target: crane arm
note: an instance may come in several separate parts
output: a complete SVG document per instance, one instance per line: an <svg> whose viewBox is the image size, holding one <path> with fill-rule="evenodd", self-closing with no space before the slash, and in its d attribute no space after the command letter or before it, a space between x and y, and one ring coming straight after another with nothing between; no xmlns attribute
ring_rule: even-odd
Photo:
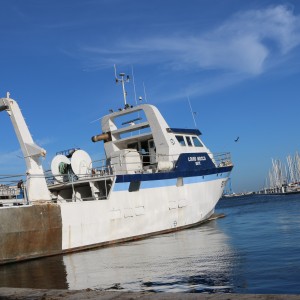
<svg viewBox="0 0 300 300"><path fill-rule="evenodd" d="M40 161L40 157L45 157L47 151L39 146L34 142L23 116L18 104L15 100L11 99L8 92L6 98L0 98L0 112L6 110L10 118L12 123L21 148L25 160L27 171L26 169L27 179L27 192L29 201L49 200L51 199L50 195L45 178L43 169L42 165Z"/></svg>

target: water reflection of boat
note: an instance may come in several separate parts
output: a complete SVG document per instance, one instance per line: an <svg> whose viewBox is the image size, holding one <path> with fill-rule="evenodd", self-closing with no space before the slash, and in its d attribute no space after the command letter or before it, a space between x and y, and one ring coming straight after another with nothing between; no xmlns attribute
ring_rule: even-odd
<svg viewBox="0 0 300 300"><path fill-rule="evenodd" d="M235 264L233 251L230 246L228 237L218 228L216 221L212 221L201 226L187 230L153 237L107 248L103 248L24 262L19 264L13 264L1 266L0 277L1 286L12 287L48 288L77 290L90 288L97 289L141 291L198 292L204 291L211 292L226 292L231 291L231 268Z"/></svg>
<svg viewBox="0 0 300 300"><path fill-rule="evenodd" d="M67 277L66 270L63 260L62 256L47 257L49 258L35 260L25 261L21 263L17 264L12 264L2 265L0 269L0 286L3 287L29 288L44 289L68 289Z"/></svg>
<svg viewBox="0 0 300 300"><path fill-rule="evenodd" d="M234 257L226 235L218 229L216 222L212 221L202 226L168 235L159 236L127 244L85 252L71 254L63 256L69 289L82 289L89 288L114 290L118 289L134 291L172 291L176 292L191 291L231 291L230 278L231 264Z"/></svg>
<svg viewBox="0 0 300 300"><path fill-rule="evenodd" d="M58 153L51 163L51 178L46 178L39 158L46 155L46 151L34 143L17 103L8 96L0 100L0 111L5 110L9 113L22 149L27 168L27 181L24 187L26 198L22 206L15 208L7 206L0 207L0 238L1 242L0 263L4 263L74 251L140 238L159 233L165 233L193 226L209 218L213 214L215 206L221 196L229 174L233 167L228 153L213 155L200 138L200 131L193 129L171 128L155 106L144 104L133 107L126 102L126 93L124 86L123 74L121 74L124 94L125 107L102 117L102 133L93 137L93 142L103 141L106 157L101 166L95 166L86 152L79 149L72 149ZM17 218L18 222L11 222Z"/></svg>

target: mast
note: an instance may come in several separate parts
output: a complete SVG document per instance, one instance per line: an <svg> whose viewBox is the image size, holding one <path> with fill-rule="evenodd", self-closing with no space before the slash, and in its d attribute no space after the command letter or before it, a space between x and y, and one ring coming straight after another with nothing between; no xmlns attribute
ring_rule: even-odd
<svg viewBox="0 0 300 300"><path fill-rule="evenodd" d="M127 93L125 89L125 83L127 83L131 80L130 79L129 75L124 74L126 73L121 73L119 74L120 78L117 77L116 68L115 64L114 66L115 72L115 79L117 84L120 83L122 84L122 86L124 102L125 108L127 105Z"/></svg>

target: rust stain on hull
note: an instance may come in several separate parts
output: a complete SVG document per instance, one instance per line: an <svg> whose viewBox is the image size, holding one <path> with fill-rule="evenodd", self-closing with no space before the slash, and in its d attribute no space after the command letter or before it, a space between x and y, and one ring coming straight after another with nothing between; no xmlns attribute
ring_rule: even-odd
<svg viewBox="0 0 300 300"><path fill-rule="evenodd" d="M33 206L2 209L0 211L0 264L38 257L51 255L61 253L62 247L62 224L60 208L57 204L47 204L37 205L39 204Z"/></svg>

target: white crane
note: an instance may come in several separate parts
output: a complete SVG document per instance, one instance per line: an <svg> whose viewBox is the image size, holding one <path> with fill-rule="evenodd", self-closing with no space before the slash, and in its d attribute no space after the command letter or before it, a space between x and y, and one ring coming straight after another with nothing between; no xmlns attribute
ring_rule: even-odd
<svg viewBox="0 0 300 300"><path fill-rule="evenodd" d="M46 151L35 143L30 133L21 111L16 101L10 98L10 94L8 92L6 98L0 98L0 112L6 110L10 118L12 123L20 145L26 164L27 171L26 169L27 178L26 182L27 196L29 201L51 200L50 192L49 192L45 178L43 168L39 158L45 157Z"/></svg>

